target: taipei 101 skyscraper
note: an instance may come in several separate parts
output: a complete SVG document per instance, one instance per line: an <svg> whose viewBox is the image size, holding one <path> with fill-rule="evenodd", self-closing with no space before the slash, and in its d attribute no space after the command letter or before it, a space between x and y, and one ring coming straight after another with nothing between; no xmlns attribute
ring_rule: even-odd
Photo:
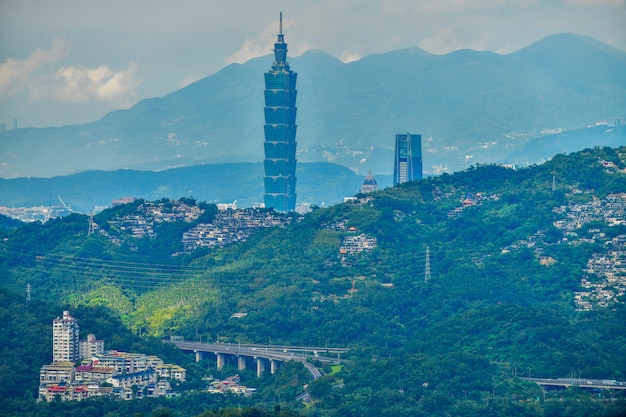
<svg viewBox="0 0 626 417"><path fill-rule="evenodd" d="M296 199L296 139L296 87L297 73L293 72L287 62L287 48L282 31L282 13L280 13L280 28L277 41L274 45L274 51L275 59L270 71L265 73L265 103L264 112L265 120L264 131L265 135L264 148L265 155L264 162L264 203L266 208L272 208L281 212L294 211Z"/></svg>

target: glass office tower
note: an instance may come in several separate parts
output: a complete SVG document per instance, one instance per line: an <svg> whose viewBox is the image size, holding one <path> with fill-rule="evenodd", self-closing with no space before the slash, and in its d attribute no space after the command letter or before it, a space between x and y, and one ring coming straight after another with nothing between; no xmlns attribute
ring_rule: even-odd
<svg viewBox="0 0 626 417"><path fill-rule="evenodd" d="M406 134L396 134L394 166L394 186L398 184L410 181L417 180L422 178L422 162L421 139L421 135L408 133Z"/></svg>
<svg viewBox="0 0 626 417"><path fill-rule="evenodd" d="M291 70L286 60L287 56L287 48L282 31L282 12L280 18L280 28L277 41L274 46L275 60L270 71L265 73L265 105L264 109L265 119L264 131L265 135L264 150L265 154L264 165L264 199L265 207L285 212L295 210L296 195L295 191L296 185L296 140L296 84L297 74Z"/></svg>

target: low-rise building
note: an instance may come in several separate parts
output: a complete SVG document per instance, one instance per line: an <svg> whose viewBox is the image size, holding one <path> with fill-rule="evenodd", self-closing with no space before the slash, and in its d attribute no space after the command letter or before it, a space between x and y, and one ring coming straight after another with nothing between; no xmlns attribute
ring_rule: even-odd
<svg viewBox="0 0 626 417"><path fill-rule="evenodd" d="M155 369L158 374L160 378L166 378L180 381L181 382L186 382L186 369L181 367L177 365L169 364L161 364L157 365Z"/></svg>
<svg viewBox="0 0 626 417"><path fill-rule="evenodd" d="M115 369L113 367L101 366L94 366L93 363L90 363L86 365L79 365L76 369L75 377L75 381L86 382L104 382L108 378L112 377L115 373Z"/></svg>
<svg viewBox="0 0 626 417"><path fill-rule="evenodd" d="M156 382L158 379L158 375L154 369L150 368L138 372L117 374L107 378L106 382L112 384L113 387L130 388L133 386L144 386L147 384Z"/></svg>
<svg viewBox="0 0 626 417"><path fill-rule="evenodd" d="M40 384L57 384L63 382L70 382L74 380L76 370L73 363L69 362L56 362L56 363L45 365L41 368L40 373Z"/></svg>

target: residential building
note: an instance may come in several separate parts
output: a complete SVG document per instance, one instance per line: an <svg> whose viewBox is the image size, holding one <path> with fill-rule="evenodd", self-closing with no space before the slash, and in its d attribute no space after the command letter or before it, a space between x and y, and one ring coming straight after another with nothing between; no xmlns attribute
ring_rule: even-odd
<svg viewBox="0 0 626 417"><path fill-rule="evenodd" d="M48 383L56 384L66 382L70 382L74 380L76 370L73 363L69 362L59 362L51 364L45 365L41 368L40 373L40 384L50 384Z"/></svg>
<svg viewBox="0 0 626 417"><path fill-rule="evenodd" d="M109 352L94 356L94 361L100 366L113 367L117 373L129 373L138 372L150 368L154 368L158 365L163 364L163 361L156 356L110 350Z"/></svg>
<svg viewBox="0 0 626 417"><path fill-rule="evenodd" d="M166 378L182 382L186 382L186 369L174 364L160 364L155 367L155 369L160 378Z"/></svg>
<svg viewBox="0 0 626 417"><path fill-rule="evenodd" d="M53 322L53 363L62 362L76 362L80 359L79 342L79 326L75 319L70 315L68 311L63 311L63 315L62 318L57 317Z"/></svg>
<svg viewBox="0 0 626 417"><path fill-rule="evenodd" d="M79 401L89 397L90 395L88 387L84 386L62 385L40 385L39 392L39 399L49 402L54 401L57 397L62 401L67 401L74 400Z"/></svg>
<svg viewBox="0 0 626 417"><path fill-rule="evenodd" d="M116 372L113 367L104 366L100 366L92 362L88 362L88 363L80 365L76 367L75 376L74 380L80 382L96 382L100 383L113 376Z"/></svg>
<svg viewBox="0 0 626 417"><path fill-rule="evenodd" d="M394 178L393 182L394 186L405 182L422 179L422 160L421 135L407 133L405 134L397 134L396 138L394 158Z"/></svg>
<svg viewBox="0 0 626 417"><path fill-rule="evenodd" d="M265 136L264 147L264 201L265 207L284 212L295 210L296 196L296 111L296 87L297 73L293 72L287 62L287 48L282 31L282 12L280 18L280 27L277 41L274 46L275 59L270 71L265 73L265 102L264 113L265 119L264 132Z"/></svg>
<svg viewBox="0 0 626 417"><path fill-rule="evenodd" d="M125 373L117 374L111 377L106 379L106 382L112 384L114 388L118 387L127 388L131 388L133 385L138 386L142 386L147 384L156 382L158 380L158 376L155 371L155 370L151 368L146 369L141 371L130 373Z"/></svg>
<svg viewBox="0 0 626 417"><path fill-rule="evenodd" d="M89 358L96 355L104 353L104 340L97 340L94 334L89 334L86 340L81 340L79 343L80 359Z"/></svg>

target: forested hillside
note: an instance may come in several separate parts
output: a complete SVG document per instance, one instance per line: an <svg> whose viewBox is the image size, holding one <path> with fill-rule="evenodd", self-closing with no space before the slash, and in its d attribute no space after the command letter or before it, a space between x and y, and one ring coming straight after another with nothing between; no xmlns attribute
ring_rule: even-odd
<svg viewBox="0 0 626 417"><path fill-rule="evenodd" d="M190 200L152 202L140 201L97 214L91 233L87 216L75 215L41 224L27 224L9 234L0 247L0 275L8 297L24 296L27 283L31 285L33 302L47 302L46 315L62 304L82 312L97 308L112 314L125 333L143 341L177 334L189 340L218 340L223 342L347 347L351 350L342 366L324 369L327 374L310 385L311 403L306 407L294 399L301 387L293 367L267 378L252 403L272 408L276 402L310 416L526 415L600 416L619 415L626 405L622 391L587 392L577 388L546 392L519 376L556 378L573 376L626 381L626 310L624 303L626 244L626 147L589 149L570 155L559 155L542 165L516 170L494 165L475 166L462 172L408 183L302 216L257 212L223 214L212 205ZM182 242L184 234L208 228L219 220L231 222L246 216L258 226L245 237L225 244L204 243L191 247ZM44 331L27 334L34 351L39 337L50 338ZM37 375L15 384L14 389L36 386ZM17 354L6 347L2 367L8 367ZM50 323L53 317L39 317L40 324ZM12 322L2 321L8 332Z"/></svg>

